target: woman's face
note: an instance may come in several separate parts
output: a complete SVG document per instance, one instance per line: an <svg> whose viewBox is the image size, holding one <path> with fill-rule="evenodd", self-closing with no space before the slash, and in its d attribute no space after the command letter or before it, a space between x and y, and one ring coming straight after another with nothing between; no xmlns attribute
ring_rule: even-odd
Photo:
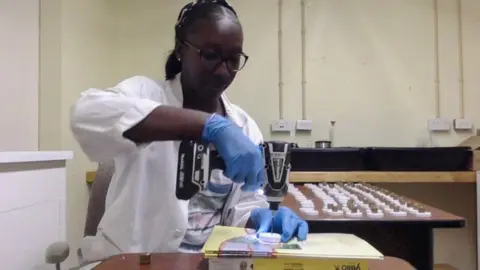
<svg viewBox="0 0 480 270"><path fill-rule="evenodd" d="M182 63L182 82L184 86L195 92L195 95L203 99L207 99L219 97L224 90L231 84L236 75L236 70L231 68L236 65L238 61L243 61L242 57L243 37L243 33L241 25L230 18L226 17L218 20L200 20L196 22L194 26L197 30L195 33L187 35L186 39L180 48L180 55Z"/></svg>

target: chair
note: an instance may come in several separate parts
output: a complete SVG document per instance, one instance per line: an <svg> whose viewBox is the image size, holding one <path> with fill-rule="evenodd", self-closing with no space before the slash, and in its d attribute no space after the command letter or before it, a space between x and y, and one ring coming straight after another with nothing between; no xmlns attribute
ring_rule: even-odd
<svg viewBox="0 0 480 270"><path fill-rule="evenodd" d="M114 163L113 162L100 163L97 169L95 178L91 187L84 232L84 236L92 236L96 235L97 229L105 210L105 204L106 196L110 182L114 173ZM45 259L47 264L37 269L52 269L47 265L55 265L55 270L60 270L60 265L68 258L70 249L68 243L64 242L56 242L48 246L46 253L46 257Z"/></svg>

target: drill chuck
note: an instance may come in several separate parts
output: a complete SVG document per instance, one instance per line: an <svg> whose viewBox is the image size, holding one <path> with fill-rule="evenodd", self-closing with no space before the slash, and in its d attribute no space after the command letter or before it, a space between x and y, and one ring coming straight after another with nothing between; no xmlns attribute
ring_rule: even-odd
<svg viewBox="0 0 480 270"><path fill-rule="evenodd" d="M273 211L277 211L279 209L280 203L281 202L269 202L269 209Z"/></svg>

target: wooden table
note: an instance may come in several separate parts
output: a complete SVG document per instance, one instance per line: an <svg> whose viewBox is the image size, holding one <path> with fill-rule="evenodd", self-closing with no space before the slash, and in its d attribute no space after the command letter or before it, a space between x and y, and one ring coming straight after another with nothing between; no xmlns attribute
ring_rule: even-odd
<svg viewBox="0 0 480 270"><path fill-rule="evenodd" d="M330 172L307 172L291 171L289 178L290 183L308 183L331 182L357 182L380 183L462 183L476 183L476 171L446 172L389 172L367 171ZM96 172L94 171L88 171L86 174L86 180L87 184L91 184L95 180Z"/></svg>
<svg viewBox="0 0 480 270"><path fill-rule="evenodd" d="M177 253L173 254L153 254L152 256L150 265L139 265L139 254L126 254L113 257L94 268L96 270L116 270L120 269L125 270L191 270L208 270L208 264L203 259L202 255L198 254L184 254ZM415 270L412 266L406 262L400 259L391 257L385 257L384 260L373 260L369 261L369 270Z"/></svg>
<svg viewBox="0 0 480 270"><path fill-rule="evenodd" d="M339 217L326 214L320 211L319 216L312 216L304 214L298 210L301 206L292 195L288 194L285 198L282 204L283 205L288 207L295 211L299 216L308 221L314 222L317 221L325 221L337 223L342 223L346 222L355 224L362 223L404 223L410 225L417 223L424 224L438 228L455 228L464 227L465 223L465 219L463 218L433 207L421 203L416 201L414 202L419 204L425 208L425 210L432 213L431 217L417 217L409 214L404 217L397 217L387 214L381 218L370 218L366 216L358 218L351 218L343 216ZM311 190L302 185L296 185L297 188L309 199L313 201L317 209L323 209L323 202L313 194ZM394 195L409 201L414 201L410 199L396 194ZM361 186L368 186L364 184L357 184Z"/></svg>
<svg viewBox="0 0 480 270"><path fill-rule="evenodd" d="M303 214L299 209L300 205L289 193L282 204L292 209L309 223L310 232L315 233L325 233L329 232L340 233L349 233L354 234L368 242L386 256L390 256L400 258L406 260L417 269L428 270L433 269L434 264L433 255L433 229L438 228L461 228L465 226L465 219L427 205L422 205L426 210L432 213L431 217L425 218L421 218L410 215L403 217L395 217L387 214L382 218L359 217L361 218L336 217L319 211L319 216L311 216ZM315 208L321 210L323 206L323 202L314 195L312 191L304 186L296 185L299 189L306 197L314 202Z"/></svg>

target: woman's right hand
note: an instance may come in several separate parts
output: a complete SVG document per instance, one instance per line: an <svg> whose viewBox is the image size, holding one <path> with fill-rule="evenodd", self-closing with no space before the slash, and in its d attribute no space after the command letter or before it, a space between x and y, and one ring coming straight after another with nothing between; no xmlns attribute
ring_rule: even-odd
<svg viewBox="0 0 480 270"><path fill-rule="evenodd" d="M213 143L226 165L225 176L237 183L245 183L242 187L242 191L255 191L262 187L265 178L264 171L264 162L262 150L259 146L254 144L243 132L236 124L225 118L214 113L206 120L202 134L202 140L208 143Z"/></svg>

